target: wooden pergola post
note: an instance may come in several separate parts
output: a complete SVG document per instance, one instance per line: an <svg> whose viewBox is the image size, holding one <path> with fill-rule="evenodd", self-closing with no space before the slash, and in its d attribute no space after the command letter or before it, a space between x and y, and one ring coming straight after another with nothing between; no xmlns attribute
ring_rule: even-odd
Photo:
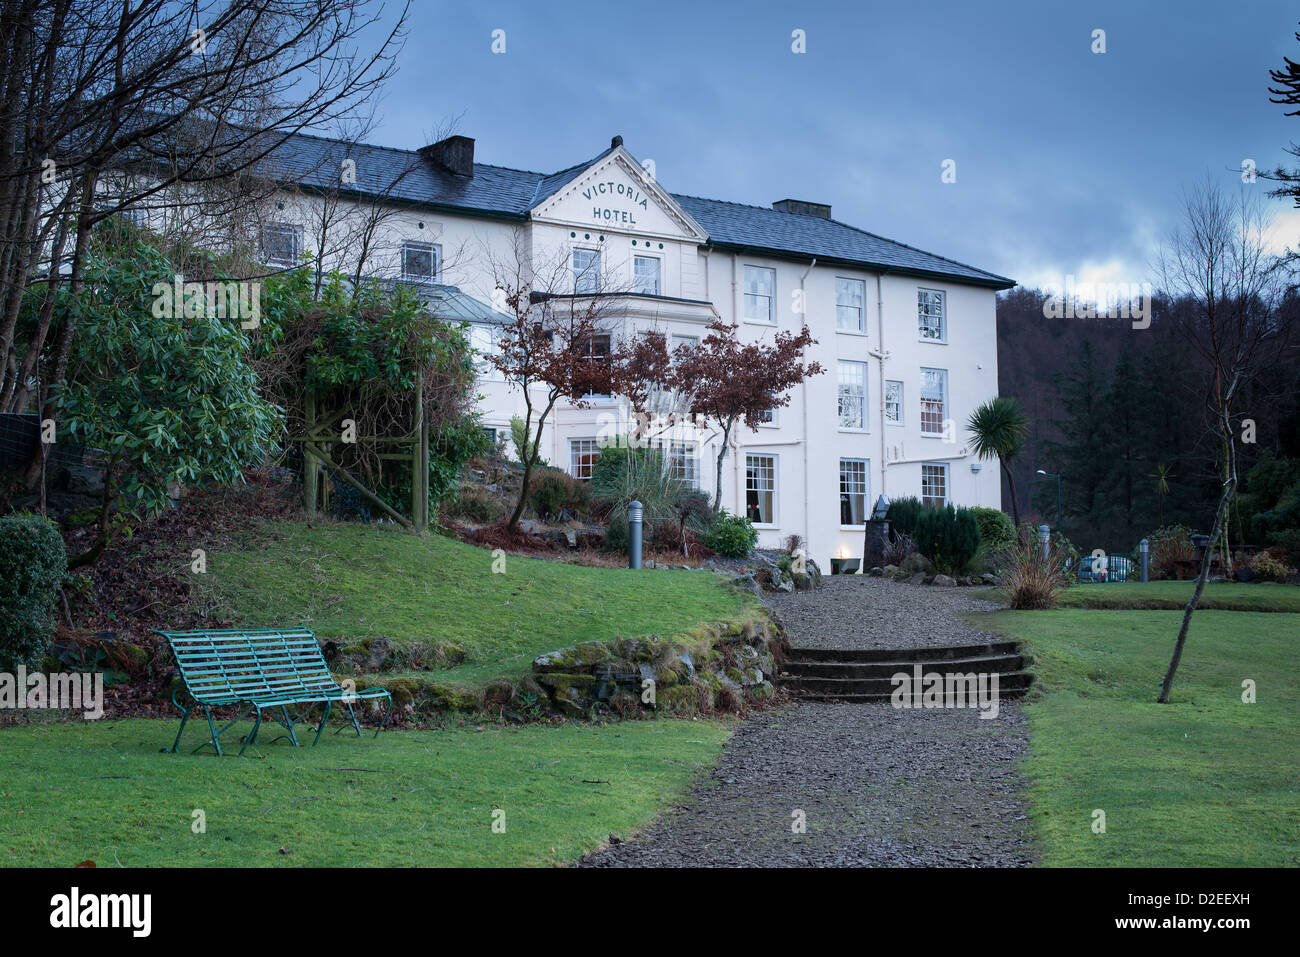
<svg viewBox="0 0 1300 957"><path fill-rule="evenodd" d="M414 439L414 448L411 456L412 476L411 486L412 492L411 521L417 530L422 531L428 527L428 430L423 415L423 374L417 378L415 420L412 434Z"/></svg>
<svg viewBox="0 0 1300 957"><path fill-rule="evenodd" d="M303 458L303 488L305 513L310 518L317 514L319 463L316 458L304 452ZM310 436L315 426L316 414L316 403L314 394L310 390L306 392L304 405L305 433Z"/></svg>

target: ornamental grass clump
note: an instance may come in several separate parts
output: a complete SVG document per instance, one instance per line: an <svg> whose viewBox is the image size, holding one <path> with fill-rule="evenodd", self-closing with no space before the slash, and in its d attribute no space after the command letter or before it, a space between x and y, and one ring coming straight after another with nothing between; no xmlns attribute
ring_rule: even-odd
<svg viewBox="0 0 1300 957"><path fill-rule="evenodd" d="M1000 560L1003 587L1007 593L1010 607L1017 610L1036 610L1056 607L1058 592L1071 584L1067 568L1069 553L1060 541L1049 542L1045 556L1043 545L1037 542L1022 542L1003 550Z"/></svg>

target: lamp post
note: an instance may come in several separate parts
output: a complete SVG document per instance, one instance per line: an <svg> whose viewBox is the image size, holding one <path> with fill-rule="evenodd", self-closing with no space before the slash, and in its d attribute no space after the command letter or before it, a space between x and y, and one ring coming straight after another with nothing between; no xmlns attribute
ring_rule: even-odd
<svg viewBox="0 0 1300 957"><path fill-rule="evenodd" d="M1052 477L1056 479L1057 504L1057 530L1058 534L1062 534L1062 520L1061 491L1061 475L1058 473L1049 473L1041 469L1037 469L1037 474L1047 477Z"/></svg>

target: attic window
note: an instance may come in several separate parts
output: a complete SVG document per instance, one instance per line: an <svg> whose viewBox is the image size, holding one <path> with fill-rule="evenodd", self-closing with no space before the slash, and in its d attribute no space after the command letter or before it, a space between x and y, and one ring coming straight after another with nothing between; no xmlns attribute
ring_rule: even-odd
<svg viewBox="0 0 1300 957"><path fill-rule="evenodd" d="M302 252L302 230L300 226L278 223L267 223L262 226L261 235L262 258L269 265L295 267Z"/></svg>
<svg viewBox="0 0 1300 957"><path fill-rule="evenodd" d="M407 282L431 283L437 280L440 263L440 247L429 243L404 242L402 248L402 279Z"/></svg>

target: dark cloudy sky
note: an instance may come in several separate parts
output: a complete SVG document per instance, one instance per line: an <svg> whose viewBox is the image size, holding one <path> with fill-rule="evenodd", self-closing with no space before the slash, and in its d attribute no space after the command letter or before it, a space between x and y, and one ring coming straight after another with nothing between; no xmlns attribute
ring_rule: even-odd
<svg viewBox="0 0 1300 957"><path fill-rule="evenodd" d="M787 197L830 203L838 220L1033 284L1062 280L1133 282L1148 279L1153 246L1171 227L1181 188L1209 174L1238 189L1243 158L1267 168L1283 161L1286 143L1300 139L1300 117L1288 118L1268 98L1268 70L1288 55L1300 60L1300 5L1272 0L1129 2L917 2L789 3L653 0L641 3L447 2L415 0L408 40L372 141L413 148L454 116L457 132L476 138L478 161L541 171L558 170L601 152L617 132L635 157L655 160L659 182L671 191L761 205ZM1300 215L1274 200L1279 246L1298 241ZM941 183L941 163L955 160L956 183ZM807 53L792 53L792 31L805 31ZM492 31L505 30L506 53L492 53ZM1105 30L1106 53L1091 53L1095 29Z"/></svg>

